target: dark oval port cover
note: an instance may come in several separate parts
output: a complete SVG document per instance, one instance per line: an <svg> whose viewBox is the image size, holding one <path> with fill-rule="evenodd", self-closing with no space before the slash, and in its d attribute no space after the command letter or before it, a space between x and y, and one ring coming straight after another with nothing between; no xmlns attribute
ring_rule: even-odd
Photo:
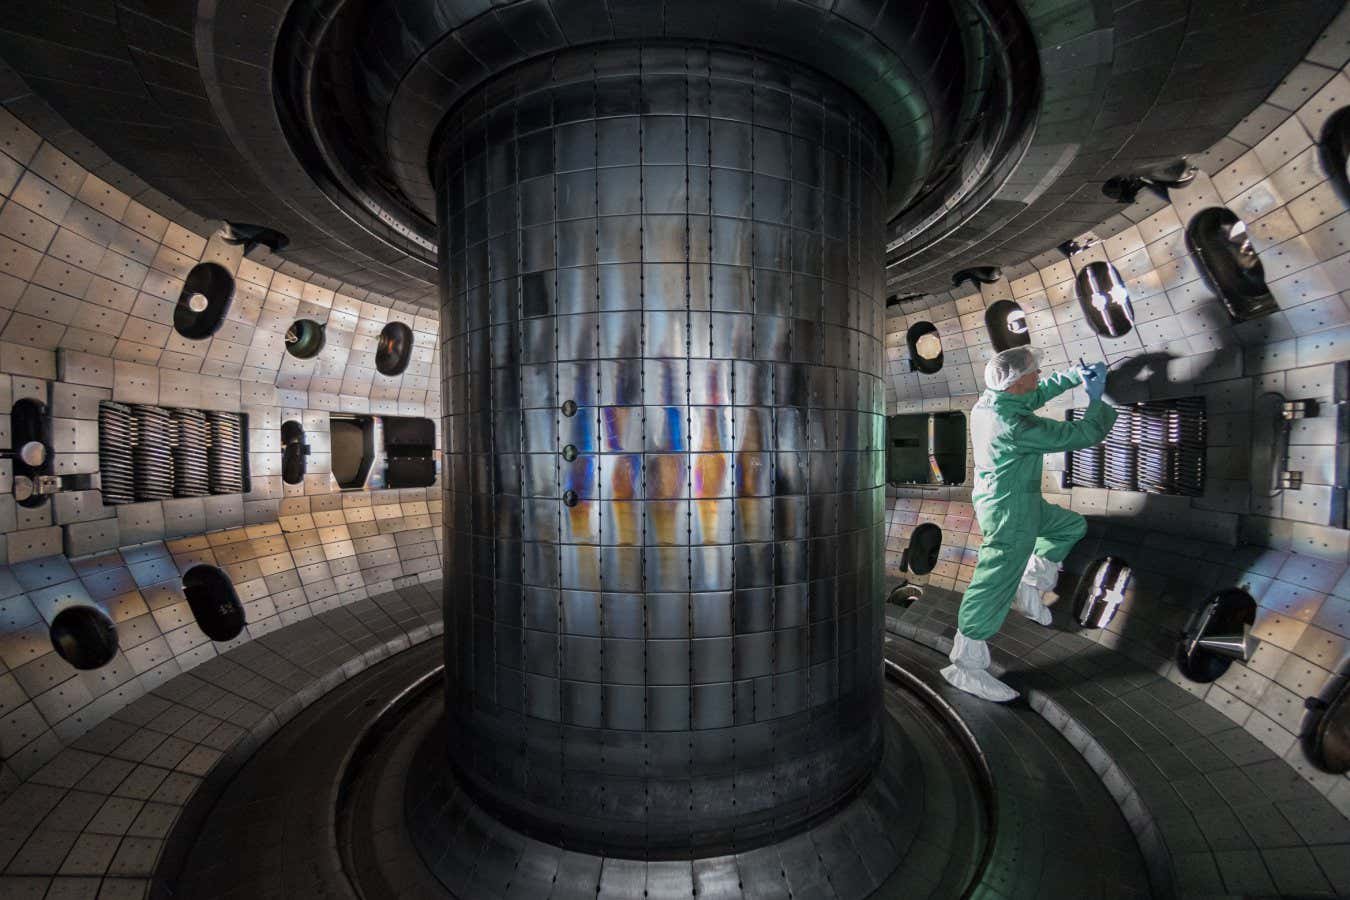
<svg viewBox="0 0 1350 900"><path fill-rule="evenodd" d="M202 564L191 567L183 576L183 587L195 619L202 631L213 641L228 641L237 636L243 629L245 622L244 611L231 581L223 571L212 565Z"/></svg>
<svg viewBox="0 0 1350 900"><path fill-rule="evenodd" d="M60 656L76 669L85 670L97 669L111 661L118 651L118 640L115 625L107 615L95 607L82 605L67 607L57 614L49 627L49 636L53 647Z"/></svg>

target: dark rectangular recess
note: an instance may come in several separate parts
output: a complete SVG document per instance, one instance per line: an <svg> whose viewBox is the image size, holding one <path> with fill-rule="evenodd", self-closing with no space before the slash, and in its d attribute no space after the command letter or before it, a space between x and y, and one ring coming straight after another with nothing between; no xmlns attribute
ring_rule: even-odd
<svg viewBox="0 0 1350 900"><path fill-rule="evenodd" d="M967 434L965 415L957 410L953 412L901 414L889 416L887 421L886 466L887 482L894 484L943 485L960 485L966 480L966 456Z"/></svg>

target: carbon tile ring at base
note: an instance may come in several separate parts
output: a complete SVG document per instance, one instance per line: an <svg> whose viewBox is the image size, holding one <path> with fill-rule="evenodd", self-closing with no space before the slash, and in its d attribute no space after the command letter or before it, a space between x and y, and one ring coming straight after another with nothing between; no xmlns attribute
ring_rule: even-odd
<svg viewBox="0 0 1350 900"><path fill-rule="evenodd" d="M335 688L277 732L236 774L198 832L184 869L164 895L205 899L228 896L361 896L368 900L402 897L656 898L689 897L816 897L955 897L978 875L988 837L979 770L951 726L906 687L886 681L887 752L877 778L848 806L807 833L759 850L711 859L650 862L604 858L566 851L509 831L459 797L441 809L448 834L436 868L449 873L459 891L450 893L421 862L406 823L404 797L427 794L408 780L412 771L444 772L414 758L419 752L443 759L443 688L435 645L425 644L396 655Z"/></svg>
<svg viewBox="0 0 1350 900"><path fill-rule="evenodd" d="M946 660L926 647L896 638L887 644L888 657L907 672L902 685L891 671L885 687L887 756L880 777L857 802L808 833L762 849L713 859L647 862L595 857L563 850L513 833L473 809L457 819L435 864L459 877L457 895L442 886L414 847L404 810L419 751L438 755L443 703L439 647L432 641L392 656L333 688L273 734L218 792L219 800L204 820L178 823L193 850L180 874L156 885L160 897L363 897L367 900L395 898L620 898L703 897L930 897L1142 898L1149 895L1147 874L1128 825L1096 774L1064 737L1025 704L990 705L948 689L936 671ZM888 848L900 862L885 879L879 876ZM981 775L992 770L992 794Z"/></svg>
<svg viewBox="0 0 1350 900"><path fill-rule="evenodd" d="M950 727L905 687L887 680L886 750L876 775L851 803L805 832L781 842L735 854L691 859L622 859L572 851L523 835L490 816L465 793L443 765L445 736L440 722L419 739L398 727L399 742L419 741L405 782L406 821L415 850L455 898L515 897L588 898L822 897L843 900L873 896L958 897L979 873L987 839L984 794L976 764ZM368 898L403 895L371 890L366 878L375 875L378 884L394 884L412 864L406 850L371 871L359 872L362 894Z"/></svg>

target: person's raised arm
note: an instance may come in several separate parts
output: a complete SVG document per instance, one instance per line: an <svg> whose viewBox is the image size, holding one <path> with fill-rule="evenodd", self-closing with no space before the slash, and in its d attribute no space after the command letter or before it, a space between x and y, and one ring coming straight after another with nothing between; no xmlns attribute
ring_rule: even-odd
<svg viewBox="0 0 1350 900"><path fill-rule="evenodd" d="M1083 378L1077 368L1054 373L1040 381L1038 385L1028 395L1032 409L1040 408L1052 399L1083 383Z"/></svg>
<svg viewBox="0 0 1350 900"><path fill-rule="evenodd" d="M1102 441L1117 419L1116 408L1094 397L1081 420L1069 422L1062 422L1031 415L1022 418L1011 435L1014 444L1020 451L1042 453L1062 452L1081 449L1092 446Z"/></svg>

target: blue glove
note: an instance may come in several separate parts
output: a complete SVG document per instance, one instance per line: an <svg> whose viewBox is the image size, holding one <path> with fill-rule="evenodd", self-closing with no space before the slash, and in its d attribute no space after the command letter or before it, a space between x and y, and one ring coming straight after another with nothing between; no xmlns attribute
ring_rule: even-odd
<svg viewBox="0 0 1350 900"><path fill-rule="evenodd" d="M1090 366L1080 368L1079 371L1082 376L1085 390L1092 401L1099 400L1105 391L1106 384L1107 366L1103 363L1097 363Z"/></svg>

